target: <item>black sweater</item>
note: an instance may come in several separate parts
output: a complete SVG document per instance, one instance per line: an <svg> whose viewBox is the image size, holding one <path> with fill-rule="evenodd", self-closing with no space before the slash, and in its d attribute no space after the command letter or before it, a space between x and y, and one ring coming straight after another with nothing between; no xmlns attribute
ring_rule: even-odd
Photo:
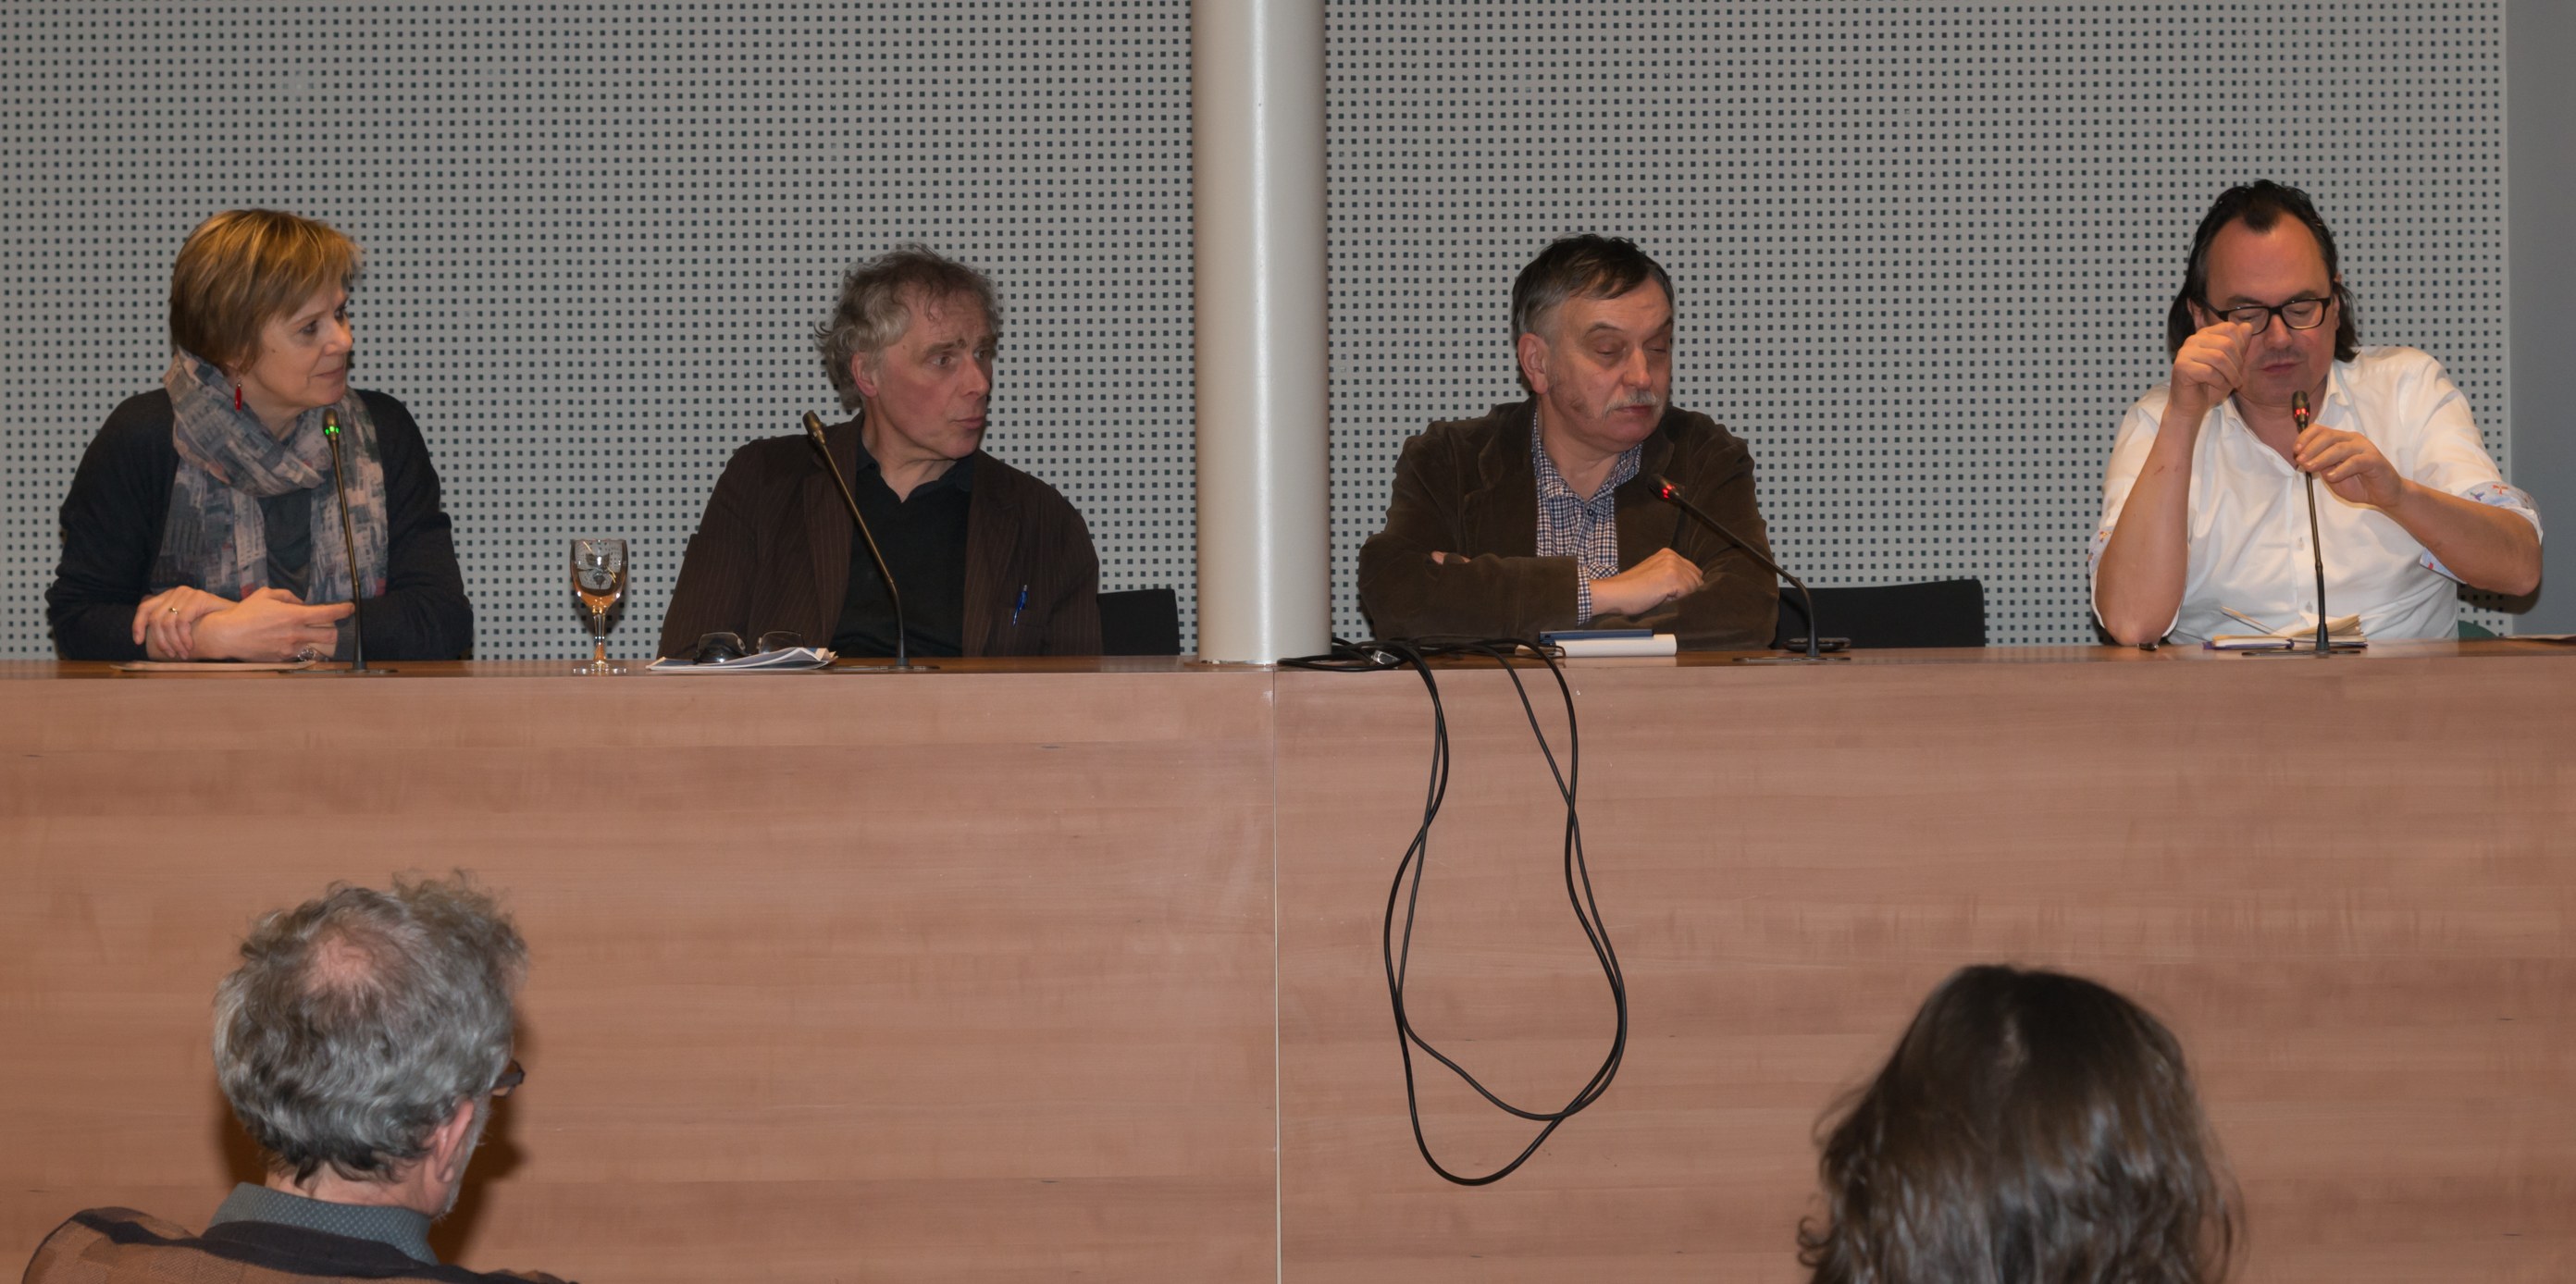
<svg viewBox="0 0 2576 1284"><path fill-rule="evenodd" d="M159 552L179 460L173 437L173 409L167 391L157 390L130 398L112 413L84 454L61 510L64 550L46 599L57 654L72 661L144 659L144 648L131 640L135 607L152 591L148 580ZM419 429L402 403L386 395L361 391L375 427L387 493L388 559L386 592L361 604L364 641L369 659L429 660L461 658L472 642L472 620L435 471Z"/></svg>

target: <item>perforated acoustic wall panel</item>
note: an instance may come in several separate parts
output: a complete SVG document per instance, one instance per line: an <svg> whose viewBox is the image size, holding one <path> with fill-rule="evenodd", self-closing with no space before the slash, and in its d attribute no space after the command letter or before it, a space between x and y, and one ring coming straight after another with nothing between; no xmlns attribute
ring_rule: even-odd
<svg viewBox="0 0 2576 1284"><path fill-rule="evenodd" d="M359 380L411 403L443 471L486 657L574 655L580 644L561 560L573 533L626 534L638 566L619 653L645 651L709 485L731 449L831 400L804 341L849 258L918 237L991 269L1010 306L991 449L1062 487L1091 521L1109 587L1173 585L1193 604L1187 6L1179 1L163 4L15 4L0 12L0 243L7 396L0 403L0 655L48 654L40 599L58 551L55 511L96 422L161 371L167 266L188 226L217 208L266 203L333 220L367 245ZM2502 6L2424 1L2358 4L1329 4L1336 628L1363 630L1351 586L1356 546L1379 522L1396 449L1418 427L1514 397L1503 311L1511 274L1550 236L1582 228L1634 235L1675 270L1683 297L1675 399L1725 420L1751 441L1778 550L1822 585L1980 575L1998 643L2086 640L2084 547L2117 414L2163 373L2159 328L2196 216L2225 184L2264 174L2309 186L2339 231L2366 338L2421 345L2450 365L2505 464Z"/></svg>
<svg viewBox="0 0 2576 1284"><path fill-rule="evenodd" d="M11 178L0 198L7 398L0 408L0 654L49 655L41 598L60 548L56 513L81 451L109 409L160 378L170 260L195 222L228 206L281 207L333 222L363 244L371 266L355 299L360 384L404 398L422 424L445 483L484 657L586 655L565 569L570 536L622 535L634 542L633 592L612 650L649 654L684 547L716 475L735 446L836 404L808 342L851 259L919 238L991 272L1008 309L989 449L1059 486L1088 517L1109 587L1174 585L1193 600L1188 24L1181 0L651 3L166 3L9 4L0 14L0 141Z"/></svg>
<svg viewBox="0 0 2576 1284"><path fill-rule="evenodd" d="M1420 426L1516 398L1505 316L1510 278L1551 237L1584 229L1634 237L1678 278L1675 402L1710 413L1749 440L1777 553L1817 585L1982 577L1995 643L2091 641L2086 558L2105 461L2120 412L2166 374L2161 328L2199 215L2226 185L2266 176L2308 187L2337 231L2365 342L2407 342L2446 362L2506 468L2502 6L2492 3L1568 3L1336 3L1329 12L1336 627L1362 628L1352 587L1358 544L1379 525L1397 449Z"/></svg>

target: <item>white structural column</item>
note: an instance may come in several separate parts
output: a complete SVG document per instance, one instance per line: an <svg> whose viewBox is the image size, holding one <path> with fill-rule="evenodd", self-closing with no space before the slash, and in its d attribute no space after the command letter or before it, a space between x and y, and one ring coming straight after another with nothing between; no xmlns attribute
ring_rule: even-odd
<svg viewBox="0 0 2576 1284"><path fill-rule="evenodd" d="M1192 22L1194 155L1198 649L1206 660L1260 662L1324 651L1330 636L1324 112L1324 17L1322 0L1196 0Z"/></svg>

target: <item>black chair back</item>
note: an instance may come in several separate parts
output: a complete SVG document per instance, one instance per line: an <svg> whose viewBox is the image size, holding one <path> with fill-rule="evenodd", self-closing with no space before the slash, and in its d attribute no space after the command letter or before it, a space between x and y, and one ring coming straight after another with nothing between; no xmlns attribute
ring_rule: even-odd
<svg viewBox="0 0 2576 1284"><path fill-rule="evenodd" d="M1180 634L1176 592L1168 587L1100 593L1097 598L1101 620L1102 655L1168 656L1180 654Z"/></svg>
<svg viewBox="0 0 2576 1284"><path fill-rule="evenodd" d="M1824 619L1823 636L1850 638L1854 648L1982 647L1987 644L1984 597L1981 580L1970 578L1919 583L1815 589L1816 610ZM1783 585L1775 647L1786 648L1791 639L1805 638L1809 627L1804 604L1796 590Z"/></svg>

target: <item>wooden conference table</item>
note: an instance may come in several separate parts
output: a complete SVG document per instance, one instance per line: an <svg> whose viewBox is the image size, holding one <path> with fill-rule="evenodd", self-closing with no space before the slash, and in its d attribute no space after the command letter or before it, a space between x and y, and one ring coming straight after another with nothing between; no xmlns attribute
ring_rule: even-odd
<svg viewBox="0 0 2576 1284"><path fill-rule="evenodd" d="M1376 944L1389 876L1421 812L1431 717L1419 679L1144 661L946 664L933 675L575 678L565 664L408 665L385 681L135 676L48 662L0 669L0 1271L72 1209L123 1203L196 1225L256 1161L228 1123L207 1060L208 998L249 918L341 880L462 867L505 889L534 950L521 1045L529 1082L503 1107L442 1250L477 1267L539 1267L584 1280L1790 1281L1819 1117L1881 1058L1926 990L1962 963L2002 960L2076 968L2141 997L2183 1036L2251 1214L2247 1280L2567 1280L2576 1264L2576 652L2532 642L2382 648L2325 663L2086 648L1886 653L1820 669L1620 660L1575 669L1591 873L1631 989L1633 1037L1617 1084L1513 1178L1476 1190L1441 1183L1413 1152ZM1558 812L1507 680L1472 666L1441 673L1457 761L1415 943L1415 1018L1516 1102L1551 1105L1579 1085L1610 1035L1609 1001L1558 884ZM1452 1167L1488 1167L1527 1135L1447 1082L1429 1081L1425 1126Z"/></svg>

